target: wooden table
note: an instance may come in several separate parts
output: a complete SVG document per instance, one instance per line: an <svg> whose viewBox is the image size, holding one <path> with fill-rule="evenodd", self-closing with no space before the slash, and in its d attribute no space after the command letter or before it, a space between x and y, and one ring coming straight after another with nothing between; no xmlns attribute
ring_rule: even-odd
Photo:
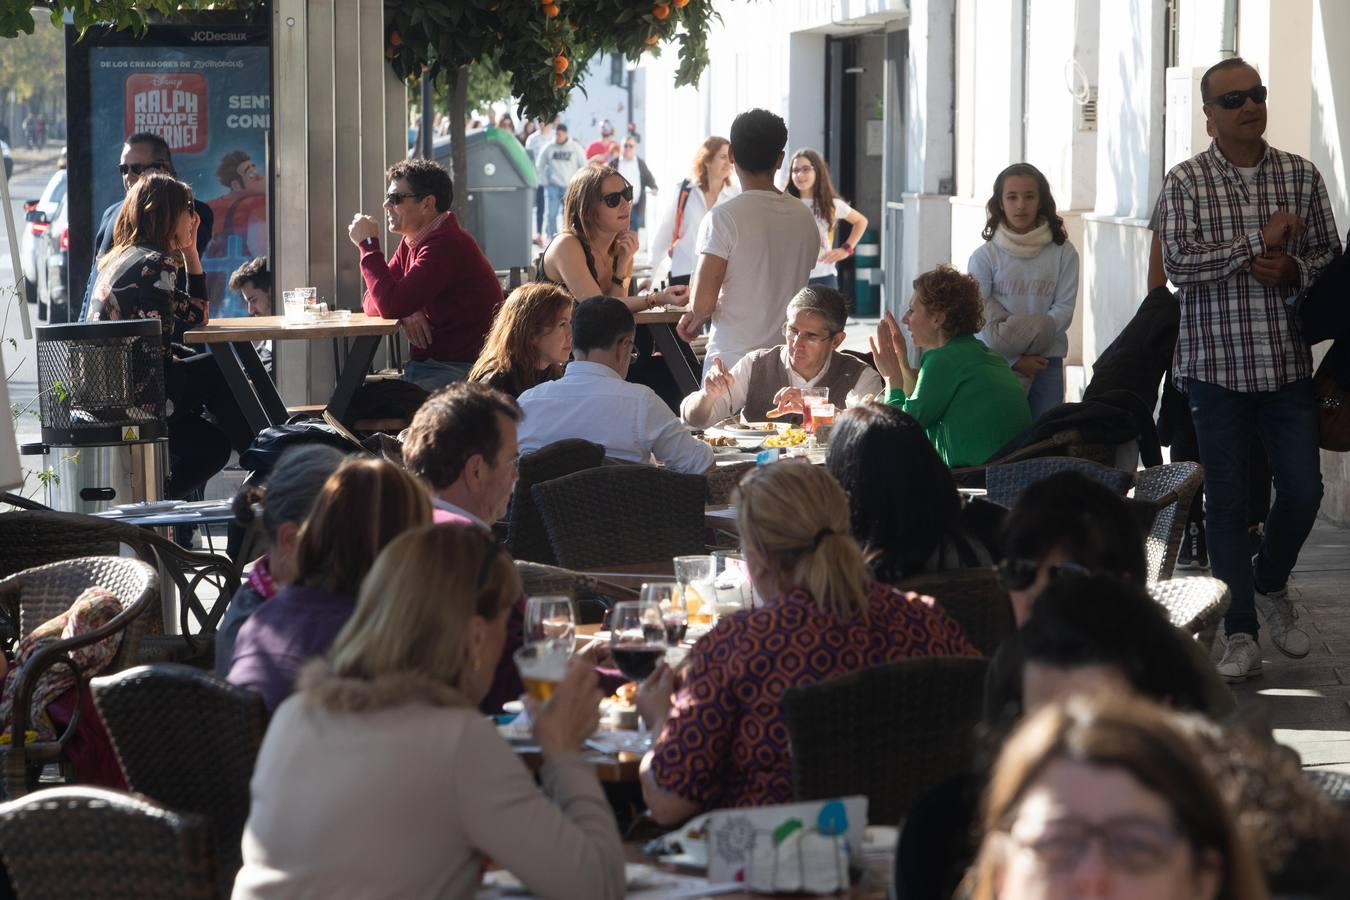
<svg viewBox="0 0 1350 900"><path fill-rule="evenodd" d="M357 389L362 384L382 338L398 331L399 321L353 313L348 320L310 323L287 320L284 316L212 319L207 325L184 334L185 343L205 343L218 361L225 379L254 432L285 423L289 416L286 406L253 346L254 341L341 339L349 341L346 357L326 409L340 421L344 419Z"/></svg>
<svg viewBox="0 0 1350 900"><path fill-rule="evenodd" d="M675 327L687 310L677 308L671 309L656 308L635 313L634 317L638 327L646 329L681 394L686 396L700 389L702 379L700 366L688 344L677 333Z"/></svg>

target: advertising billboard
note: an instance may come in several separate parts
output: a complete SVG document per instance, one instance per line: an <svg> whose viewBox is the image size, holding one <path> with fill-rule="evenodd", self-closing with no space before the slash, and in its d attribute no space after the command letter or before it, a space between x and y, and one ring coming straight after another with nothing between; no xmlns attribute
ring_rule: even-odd
<svg viewBox="0 0 1350 900"><path fill-rule="evenodd" d="M230 273L256 256L268 256L271 232L268 166L272 113L270 48L267 25L216 24L206 25L152 25L144 35L93 29L78 41L68 25L70 116L70 180L72 194L83 193L86 203L71 203L72 285L79 296L93 260L93 237L108 208L122 201L124 190L118 167L123 141L132 134L148 132L162 137L170 147L177 176L192 187L199 202L210 208L212 237L201 254L213 316L247 316L243 298L227 288ZM85 224L84 247L77 247L77 222ZM83 88L85 110L76 109L76 92Z"/></svg>

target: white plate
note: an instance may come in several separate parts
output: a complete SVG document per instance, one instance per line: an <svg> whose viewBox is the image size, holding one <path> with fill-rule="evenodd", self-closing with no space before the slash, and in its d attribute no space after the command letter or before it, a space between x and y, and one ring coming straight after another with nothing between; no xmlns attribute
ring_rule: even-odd
<svg viewBox="0 0 1350 900"><path fill-rule="evenodd" d="M750 423L756 426L769 424L768 428L755 427L734 423L729 423L715 426L714 430L720 433L739 438L756 438L763 439L777 434L777 428L772 426L772 423Z"/></svg>

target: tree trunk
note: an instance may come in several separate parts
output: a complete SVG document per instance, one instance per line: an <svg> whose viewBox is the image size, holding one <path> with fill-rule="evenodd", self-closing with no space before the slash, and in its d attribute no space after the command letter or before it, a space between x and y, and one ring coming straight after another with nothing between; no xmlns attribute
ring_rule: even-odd
<svg viewBox="0 0 1350 900"><path fill-rule="evenodd" d="M464 224L467 208L468 186L467 174L468 170L465 143L465 121L467 113L468 66L462 66L448 73L452 177L455 188L452 210L460 221Z"/></svg>

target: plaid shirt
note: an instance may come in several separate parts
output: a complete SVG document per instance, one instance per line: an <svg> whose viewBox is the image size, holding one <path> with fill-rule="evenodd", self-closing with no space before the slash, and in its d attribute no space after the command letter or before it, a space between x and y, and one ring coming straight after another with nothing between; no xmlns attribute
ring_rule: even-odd
<svg viewBox="0 0 1350 900"><path fill-rule="evenodd" d="M1177 385L1184 390L1184 379L1194 379L1242 392L1274 391L1293 381L1312 377L1311 349L1301 334L1291 301L1341 249L1325 187L1315 167L1305 159L1267 146L1250 188L1214 142L1208 150L1174 167L1165 177L1158 213L1166 274L1180 290L1182 318L1173 365ZM1253 259L1267 251L1261 229L1277 209L1294 213L1306 226L1303 236L1283 248L1298 264L1299 287L1271 289L1260 285L1250 272Z"/></svg>

